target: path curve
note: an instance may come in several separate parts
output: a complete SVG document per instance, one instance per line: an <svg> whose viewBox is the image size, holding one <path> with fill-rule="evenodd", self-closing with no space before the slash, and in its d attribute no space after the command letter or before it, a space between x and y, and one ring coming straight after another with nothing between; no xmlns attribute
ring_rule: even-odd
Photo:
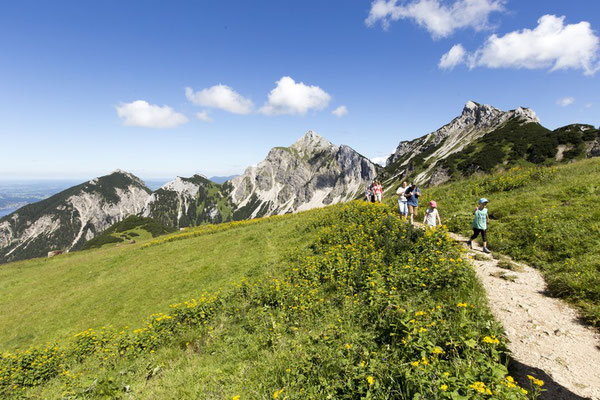
<svg viewBox="0 0 600 400"><path fill-rule="evenodd" d="M490 307L494 315L503 325L510 343L508 347L516 361L513 365L526 381L526 375L530 374L545 380L547 392L539 399L565 400L586 399L600 400L600 334L592 328L584 326L579 322L576 311L560 299L548 297L545 281L539 271L527 265L511 261L521 267L521 271L511 271L498 266L499 261L477 250L468 250L473 264L476 272L486 291ZM468 239L450 232L451 237L464 243Z"/></svg>

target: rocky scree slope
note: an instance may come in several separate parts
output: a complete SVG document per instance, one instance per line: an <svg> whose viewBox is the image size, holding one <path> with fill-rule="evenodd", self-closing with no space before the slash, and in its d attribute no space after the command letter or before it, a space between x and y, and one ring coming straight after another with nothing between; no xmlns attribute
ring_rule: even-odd
<svg viewBox="0 0 600 400"><path fill-rule="evenodd" d="M386 183L408 176L421 184L436 185L455 177L466 176L479 171L488 172L498 166L509 166L523 161L538 164L551 160L561 161L586 156L595 156L600 154L600 141L597 130L591 125L577 124L569 125L553 131L543 127L533 110L521 107L505 112L489 105L482 105L469 100L464 107L461 115L438 130L414 140L401 142L394 153L388 158L385 169Z"/></svg>
<svg viewBox="0 0 600 400"><path fill-rule="evenodd" d="M79 249L85 242L115 223L130 215L139 213L151 192L139 178L127 172L117 170L112 173L70 188L39 202L27 205L0 219L0 263L47 255L47 251L56 250L69 251Z"/></svg>
<svg viewBox="0 0 600 400"><path fill-rule="evenodd" d="M365 186L376 177L379 167L346 145L336 146L312 131L309 131L289 147L274 147L259 165L248 167L244 173L220 185L210 181L203 176L197 175L191 178L178 178L168 183L154 193L148 200L142 213L143 216L158 219L169 226L180 227L192 226L204 223L215 223L233 220L240 220L304 210L351 200L361 194Z"/></svg>

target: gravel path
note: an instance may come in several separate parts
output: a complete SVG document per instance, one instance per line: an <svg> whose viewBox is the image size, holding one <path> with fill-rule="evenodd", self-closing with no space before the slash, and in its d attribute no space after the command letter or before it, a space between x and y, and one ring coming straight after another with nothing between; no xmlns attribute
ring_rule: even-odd
<svg viewBox="0 0 600 400"><path fill-rule="evenodd" d="M509 348L514 359L512 366L514 373L521 383L525 383L529 374L545 381L545 392L541 399L564 400L592 399L600 400L600 333L579 323L576 311L561 300L549 297L546 293L546 285L539 271L524 264L516 263L518 272L498 267L498 261L478 250L469 251L473 265L486 291L490 306L495 316L503 325L510 341ZM453 238L464 243L468 239L452 233Z"/></svg>

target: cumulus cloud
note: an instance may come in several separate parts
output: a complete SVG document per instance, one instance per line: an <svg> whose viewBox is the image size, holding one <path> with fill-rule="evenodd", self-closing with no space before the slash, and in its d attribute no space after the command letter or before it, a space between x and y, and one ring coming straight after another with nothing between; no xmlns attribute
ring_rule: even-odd
<svg viewBox="0 0 600 400"><path fill-rule="evenodd" d="M566 107L574 103L575 102L575 98L571 97L565 97L557 100L557 104L563 107Z"/></svg>
<svg viewBox="0 0 600 400"><path fill-rule="evenodd" d="M143 100L137 100L130 103L123 103L116 107L117 113L120 118L124 119L124 125L129 126L134 126L154 128L172 128L187 123L188 119L185 115L176 112L169 106L164 106L152 105Z"/></svg>
<svg viewBox="0 0 600 400"><path fill-rule="evenodd" d="M442 69L452 69L456 66L460 64L464 63L467 52L461 44L457 44L452 47L447 53L442 56L438 65Z"/></svg>
<svg viewBox="0 0 600 400"><path fill-rule="evenodd" d="M242 96L230 87L225 85L220 84L194 92L193 88L186 87L185 90L186 97L193 103L201 106L221 109L232 113L245 115L249 114L253 111L254 105L252 101Z"/></svg>
<svg viewBox="0 0 600 400"><path fill-rule="evenodd" d="M370 161L381 166L385 166L386 164L386 162L389 157L389 155L385 156L380 156L371 158Z"/></svg>
<svg viewBox="0 0 600 400"><path fill-rule="evenodd" d="M201 120L205 122L212 122L212 118L209 117L208 111L204 110L203 111L196 113L196 117L200 120Z"/></svg>
<svg viewBox="0 0 600 400"><path fill-rule="evenodd" d="M369 27L380 21L384 29L388 28L391 21L396 21L402 19L412 19L419 25L427 29L434 38L449 37L456 29L471 28L477 31L489 28L489 15L494 12L504 11L505 0L457 0L450 5L445 5L439 0L413 0L399 5L397 0L376 0L372 2L369 14L365 21Z"/></svg>
<svg viewBox="0 0 600 400"><path fill-rule="evenodd" d="M270 91L267 101L259 111L266 115L289 114L305 114L310 110L321 110L327 107L332 97L318 86L308 86L301 82L297 83L290 76L285 76L275 83L278 85Z"/></svg>
<svg viewBox="0 0 600 400"><path fill-rule="evenodd" d="M348 111L346 106L345 105L341 105L334 110L333 109L332 114L336 116L341 118L343 116L348 114Z"/></svg>
<svg viewBox="0 0 600 400"><path fill-rule="evenodd" d="M482 66L492 68L514 68L562 70L570 69L581 70L587 75L592 75L600 69L600 64L598 60L600 45L600 40L593 31L589 22L584 21L576 24L564 25L565 16L544 15L538 21L538 26L534 29L524 29L520 31L514 31L502 36L493 35L489 37L482 47L469 57L469 64L471 68Z"/></svg>

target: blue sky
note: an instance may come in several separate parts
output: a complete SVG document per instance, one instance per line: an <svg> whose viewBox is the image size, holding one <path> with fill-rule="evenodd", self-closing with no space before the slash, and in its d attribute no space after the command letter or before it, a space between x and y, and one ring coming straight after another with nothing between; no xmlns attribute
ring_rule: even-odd
<svg viewBox="0 0 600 400"><path fill-rule="evenodd" d="M413 139L438 128L459 115L466 100L473 100L507 110L522 106L532 107L546 127L553 128L575 122L599 124L600 99L599 68L600 1L435 0L317 1L201 1L4 2L0 8L0 178L89 178L121 168L146 178L167 178L202 173L209 175L233 175L262 160L271 147L291 144L310 128L336 144L348 144L367 157L382 157L393 151L400 140Z"/></svg>

